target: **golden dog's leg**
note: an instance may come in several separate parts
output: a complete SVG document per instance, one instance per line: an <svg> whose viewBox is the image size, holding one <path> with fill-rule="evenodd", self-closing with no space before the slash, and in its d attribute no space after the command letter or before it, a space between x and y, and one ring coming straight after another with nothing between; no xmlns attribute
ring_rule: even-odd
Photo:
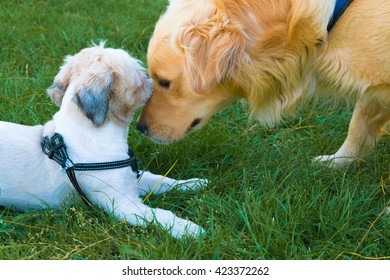
<svg viewBox="0 0 390 280"><path fill-rule="evenodd" d="M359 158L366 156L374 147L377 139L381 136L381 132L384 125L390 118L390 108L386 108L384 104L380 104L376 99L371 99L368 101L359 100L354 111L350 124L347 137L343 144L335 154L316 157L314 160L328 163L330 166L335 167L343 166L352 162Z"/></svg>

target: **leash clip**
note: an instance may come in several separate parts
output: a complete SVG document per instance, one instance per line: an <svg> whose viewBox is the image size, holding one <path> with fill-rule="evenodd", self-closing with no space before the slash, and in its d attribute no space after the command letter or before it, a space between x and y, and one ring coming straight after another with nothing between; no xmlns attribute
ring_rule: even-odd
<svg viewBox="0 0 390 280"><path fill-rule="evenodd" d="M70 169L74 168L74 164L70 159L66 159L64 163L64 167L66 171Z"/></svg>
<svg viewBox="0 0 390 280"><path fill-rule="evenodd" d="M59 150L60 149L65 146L63 139L63 138L60 134L56 133L55 133L50 140L48 137L49 136L44 137L41 143L42 150L51 160Z"/></svg>

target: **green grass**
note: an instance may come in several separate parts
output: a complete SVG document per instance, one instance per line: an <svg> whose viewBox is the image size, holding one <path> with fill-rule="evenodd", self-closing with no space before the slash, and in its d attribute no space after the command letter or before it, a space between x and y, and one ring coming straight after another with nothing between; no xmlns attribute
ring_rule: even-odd
<svg viewBox="0 0 390 280"><path fill-rule="evenodd" d="M206 177L212 182L205 190L185 193L173 192L158 196L151 196L146 202L152 206L171 210L178 215L196 222L207 230L207 235L201 240L174 240L166 232L154 227L144 229L133 227L106 214L93 211L81 205L71 206L63 213L55 210L23 212L0 208L0 259L365 259L390 259L390 218L382 213L389 205L390 189L389 140L386 136L378 144L374 153L363 162L345 169L335 170L312 164L311 157L335 152L344 140L352 110L341 104L334 107L326 99L315 105L309 104L278 128L267 130L247 121L247 110L240 101L213 118L205 128L180 142L169 146L156 145L131 128L129 142L150 171L163 174L179 159L169 176L175 178ZM1 34L0 67L0 120L32 125L47 122L58 108L45 96L45 89L50 86L65 55L74 53L104 38L110 47L123 48L144 62L147 45L155 22L168 1L155 0L77 1L19 1L0 1Z"/></svg>

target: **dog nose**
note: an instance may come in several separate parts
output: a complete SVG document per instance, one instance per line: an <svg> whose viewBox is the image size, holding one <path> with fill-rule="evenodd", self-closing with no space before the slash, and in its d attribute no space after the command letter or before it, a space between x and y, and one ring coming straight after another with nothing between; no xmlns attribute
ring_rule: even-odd
<svg viewBox="0 0 390 280"><path fill-rule="evenodd" d="M147 125L142 122L137 122L136 127L140 132L146 135L148 135L148 129Z"/></svg>

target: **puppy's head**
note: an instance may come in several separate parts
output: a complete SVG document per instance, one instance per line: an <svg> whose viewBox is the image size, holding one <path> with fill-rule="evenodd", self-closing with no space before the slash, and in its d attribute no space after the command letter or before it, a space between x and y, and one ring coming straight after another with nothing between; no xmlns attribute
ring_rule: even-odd
<svg viewBox="0 0 390 280"><path fill-rule="evenodd" d="M143 109L137 127L154 141L162 143L168 143L181 139L184 135L201 127L214 114L238 98L233 84L229 83L232 77L237 74L241 61L245 56L245 43L239 26L228 20L225 14L221 13L212 1L171 1L167 11L158 22L148 48L148 56L149 74L153 80L154 87L152 97Z"/></svg>
<svg viewBox="0 0 390 280"><path fill-rule="evenodd" d="M109 120L123 126L128 125L131 121L135 110L144 105L150 96L152 88L151 82L147 77L138 61L129 56L125 51L118 49L105 48L102 42L100 45L84 49L79 53L73 56L67 56L64 64L55 78L53 84L47 91L48 94L57 105L63 107L72 107L77 106L78 110L97 127L101 126Z"/></svg>

